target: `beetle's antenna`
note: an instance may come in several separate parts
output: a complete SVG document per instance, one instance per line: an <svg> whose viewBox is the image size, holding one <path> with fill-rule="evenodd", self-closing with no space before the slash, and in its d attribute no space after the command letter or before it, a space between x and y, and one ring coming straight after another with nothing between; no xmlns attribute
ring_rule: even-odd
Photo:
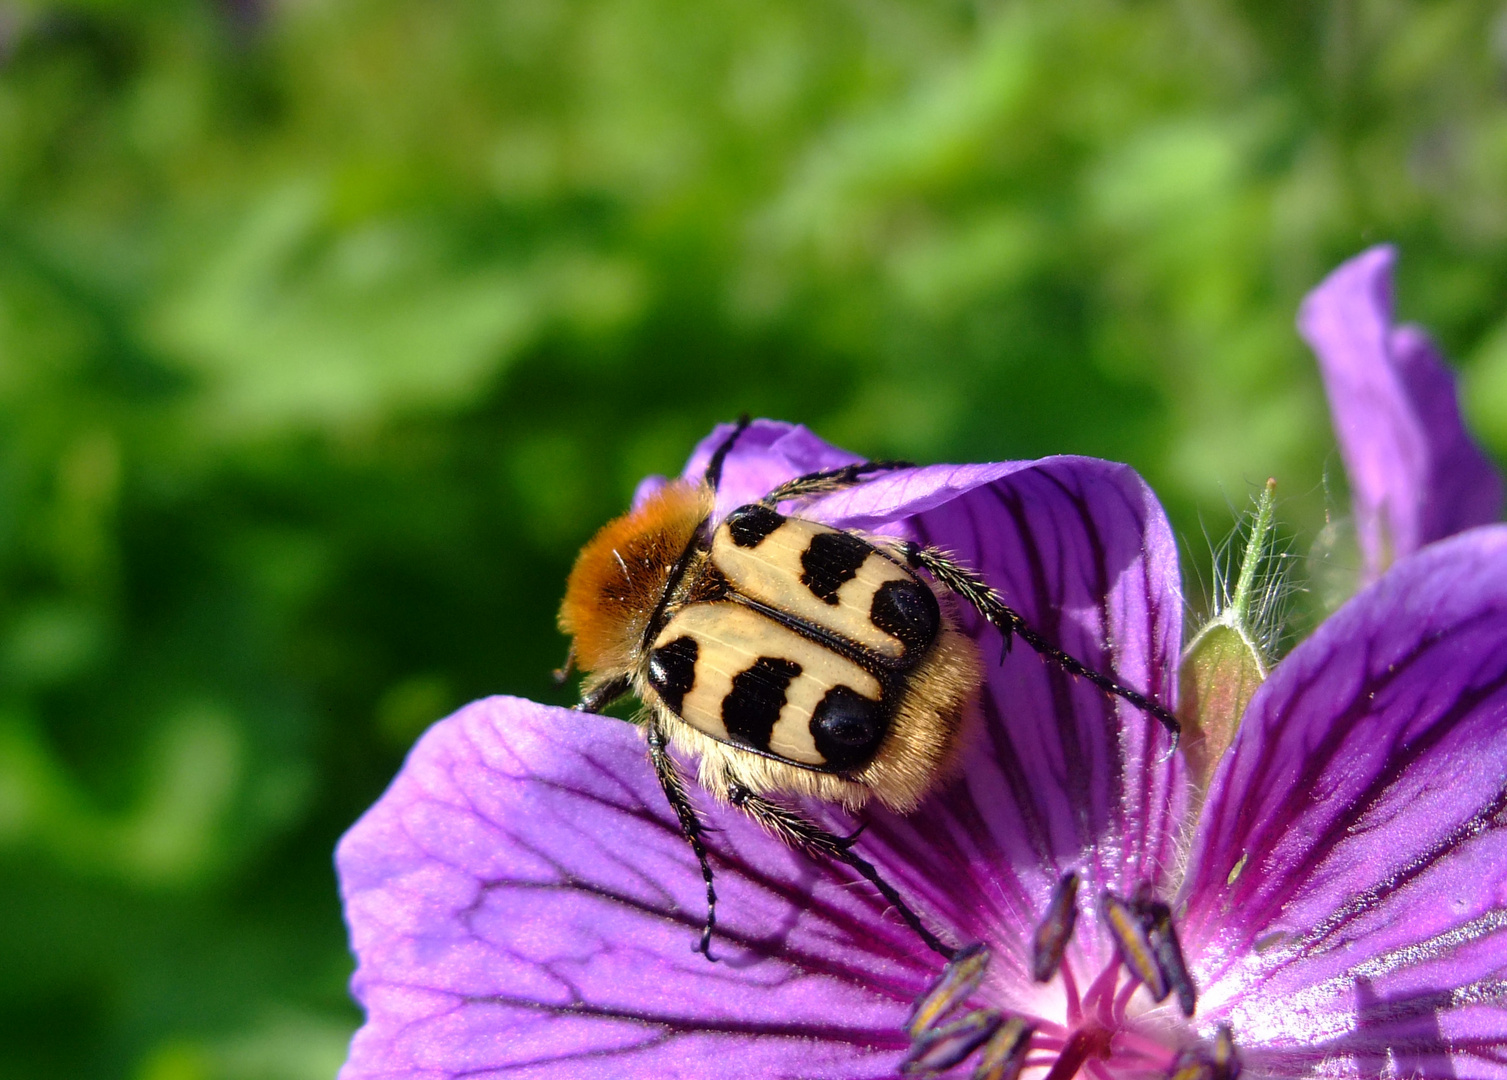
<svg viewBox="0 0 1507 1080"><path fill-rule="evenodd" d="M741 414L732 431L715 450L708 464L704 478L707 485L715 492L719 485L724 462L737 440L751 423L749 414Z"/></svg>
<svg viewBox="0 0 1507 1080"><path fill-rule="evenodd" d="M572 641L563 665L552 672L552 677L556 685L563 685L570 677L575 667L575 650L574 641Z"/></svg>

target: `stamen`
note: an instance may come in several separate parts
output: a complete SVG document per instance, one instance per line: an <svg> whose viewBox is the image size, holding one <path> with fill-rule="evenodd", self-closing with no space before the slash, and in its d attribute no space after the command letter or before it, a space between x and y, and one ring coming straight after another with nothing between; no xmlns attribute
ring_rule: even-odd
<svg viewBox="0 0 1507 1080"><path fill-rule="evenodd" d="M1082 1019L1082 1001L1071 965L1061 965L1059 969L1066 998L1066 1019L1070 1024L1075 1025Z"/></svg>
<svg viewBox="0 0 1507 1080"><path fill-rule="evenodd" d="M1159 1002L1165 999L1171 990L1158 962L1153 943L1149 940L1146 927L1136 911L1122 899L1106 891L1100 901L1101 915L1116 941L1120 955L1127 968L1144 983L1154 1000Z"/></svg>
<svg viewBox="0 0 1507 1080"><path fill-rule="evenodd" d="M1131 1028L1122 1027L1116 1030L1114 1037L1114 1050L1116 1058L1137 1059L1146 1064L1146 1068L1154 1068L1167 1065L1170 1055L1169 1047L1161 1040Z"/></svg>
<svg viewBox="0 0 1507 1080"><path fill-rule="evenodd" d="M1032 973L1034 980L1041 983L1049 982L1059 969L1065 949L1073 933L1077 917L1076 901L1079 884L1077 873L1070 872L1063 875L1055 889L1045 917L1033 934Z"/></svg>
<svg viewBox="0 0 1507 1080"><path fill-rule="evenodd" d="M1168 1072L1166 1080L1215 1080L1215 1070L1212 1064L1204 1060L1195 1054L1185 1052L1180 1054L1172 1069Z"/></svg>
<svg viewBox="0 0 1507 1080"><path fill-rule="evenodd" d="M1228 1025L1222 1024L1218 1027L1213 1047L1195 1046L1187 1048L1180 1052L1171 1069L1166 1075L1166 1080L1238 1080L1242 1066L1234 1044L1231 1030Z"/></svg>
<svg viewBox="0 0 1507 1080"><path fill-rule="evenodd" d="M1134 900L1127 902L1107 891L1101 898L1100 911L1115 940L1121 956L1128 969L1144 983L1155 1002L1161 1002L1175 990L1180 1010L1189 1018L1196 1010L1196 989L1187 968L1168 906L1155 898L1148 883L1137 889Z"/></svg>
<svg viewBox="0 0 1507 1080"><path fill-rule="evenodd" d="M988 1042L980 1056L978 1064L972 1076L972 1080L1017 1080L1026 1063L1027 1055L1035 1026L1019 1016L1010 1016Z"/></svg>
<svg viewBox="0 0 1507 1080"><path fill-rule="evenodd" d="M1126 1013L1133 996L1142 986L1159 1003L1175 992L1184 1016L1193 1016L1197 997L1174 926L1170 907L1158 899L1150 883L1139 886L1129 900L1106 890L1098 899L1098 909L1116 945L1116 958L1101 967L1083 991L1065 954L1076 926L1079 876L1071 871L1061 877L1032 939L1032 976L1039 982L1062 978L1064 1015L1007 1014L990 1007L970 1008L968 1003L982 985L992 955L988 947L978 942L954 951L936 980L916 1002L904 1028L912 1042L900 1070L910 1080L932 1080L975 1057L969 1080L1019 1080L1025 1070L1040 1070L1042 1080L1239 1080L1241 1066L1229 1027L1219 1026L1214 1039L1176 1050L1183 1039L1168 1028L1165 1015L1147 1023Z"/></svg>
<svg viewBox="0 0 1507 1080"><path fill-rule="evenodd" d="M1074 1023L1081 1026L1091 1014L1102 1026L1113 1026L1118 1023L1115 1007L1117 999L1116 988L1120 982L1121 965L1118 961L1103 967L1083 996L1083 1015ZM1138 982L1133 978L1127 981L1130 986L1139 986ZM1063 972L1070 970L1070 965L1064 965Z"/></svg>
<svg viewBox="0 0 1507 1080"><path fill-rule="evenodd" d="M1170 988L1175 992L1183 1015L1191 1018L1196 1008L1196 990L1187 969L1178 938L1172 922L1170 908L1153 897L1148 886L1143 886L1130 906L1143 924L1159 969Z"/></svg>
<svg viewBox="0 0 1507 1080"><path fill-rule="evenodd" d="M925 1075L946 1070L958 1064L993 1036L1002 1025L1002 1016L993 1010L981 1009L969 1013L955 1022L922 1033L913 1043L901 1067L902 1073L908 1076Z"/></svg>
<svg viewBox="0 0 1507 1080"><path fill-rule="evenodd" d="M983 979L991 955L983 944L977 943L963 948L946 965L942 974L916 1003L905 1029L913 1040L918 1040L922 1032L930 1028L973 994Z"/></svg>
<svg viewBox="0 0 1507 1080"><path fill-rule="evenodd" d="M1116 1023L1123 1021L1126 1016L1129 1002L1141 984L1136 978L1129 978L1116 994L1111 1009L1111 1020Z"/></svg>
<svg viewBox="0 0 1507 1080"><path fill-rule="evenodd" d="M1213 1055L1214 1064L1220 1070L1221 1080L1237 1080L1242 1070L1242 1064L1235 1046L1231 1026L1223 1023L1218 1026Z"/></svg>

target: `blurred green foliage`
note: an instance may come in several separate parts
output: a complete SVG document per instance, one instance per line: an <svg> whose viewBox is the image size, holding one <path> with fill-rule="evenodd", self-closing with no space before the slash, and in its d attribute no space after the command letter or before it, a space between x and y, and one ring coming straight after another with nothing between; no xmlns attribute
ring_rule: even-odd
<svg viewBox="0 0 1507 1080"><path fill-rule="evenodd" d="M857 451L933 462L1086 453L1134 462L1164 496L1196 565L1256 484L1278 477L1288 524L1302 538L1345 505L1318 381L1291 327L1298 298L1337 261L1382 238L1402 244L1400 309L1433 328L1465 370L1469 412L1496 454L1507 446L1507 8L1473 0L744 0L439 0L0 3L0 972L0 1075L175 1080L330 1077L357 1018L330 862L334 840L382 788L423 726L468 698L499 691L564 701L548 677L564 651L552 615L573 552L650 471L673 471L710 424L743 411L798 420Z"/></svg>

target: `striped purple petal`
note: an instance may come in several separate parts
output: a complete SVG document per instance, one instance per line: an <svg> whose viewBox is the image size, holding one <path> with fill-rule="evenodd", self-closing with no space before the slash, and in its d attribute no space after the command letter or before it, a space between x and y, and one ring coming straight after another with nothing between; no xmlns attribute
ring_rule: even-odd
<svg viewBox="0 0 1507 1080"><path fill-rule="evenodd" d="M372 1077L892 1077L907 1045L901 1029L910 1005L938 972L938 962L871 889L843 868L795 853L734 812L701 801L720 895L716 966L693 952L705 903L699 871L649 768L639 736L627 724L509 699L488 699L439 724L416 747L393 786L343 840L337 858L358 967L352 988L369 1012L341 1080ZM1164 877L1183 780L1152 720L1093 691L1019 645L1005 663L991 667L982 723L957 778L909 819L876 812L858 845L946 937L1004 943L990 980L1007 1000L1021 959L1011 949L1028 934L1061 870L1079 868L1096 888ZM1160 507L1128 468L1066 457L1034 463L902 470L809 507L814 517L941 545L986 574L1041 631L1084 659L1158 695L1167 691L1180 633L1175 554ZM727 462L724 508L756 497L787 477L854 460L798 428L759 422ZM968 611L962 616L992 660L1000 639ZM1091 927L1073 948L1105 955ZM705 442L687 472L705 469Z"/></svg>
<svg viewBox="0 0 1507 1080"><path fill-rule="evenodd" d="M343 838L336 856L358 969L351 985L368 1013L340 1079L505 1076L534 1080L686 1076L713 1079L893 1077L906 1045L900 1030L910 1004L935 974L933 962L888 914L878 897L774 840L736 812L703 804L721 901L715 965L693 951L705 908L700 873L647 763L638 733L625 723L508 698L492 698L471 705L426 733L387 793Z"/></svg>
<svg viewBox="0 0 1507 1080"><path fill-rule="evenodd" d="M960 777L906 818L873 810L860 849L911 898L962 941L1026 941L1063 871L1077 869L1090 889L1131 891L1139 881L1164 882L1174 860L1173 837L1186 807L1186 775L1156 721L1067 673L1018 642L1002 663L1000 636L970 609L959 611L965 629L980 642L989 670L983 726L966 750ZM880 474L863 485L805 505L798 512L839 526L936 545L981 573L1039 632L1082 661L1170 704L1182 632L1176 545L1158 501L1132 469L1096 459L1062 457L1030 462L916 468ZM757 483L766 487L834 460L834 453L803 429L787 429L784 473L762 461ZM1108 948L1091 925L1074 942L1100 962ZM739 483L745 457L735 448L723 476ZM1024 955L1008 952L995 966L1020 969Z"/></svg>
<svg viewBox="0 0 1507 1080"><path fill-rule="evenodd" d="M1397 250L1378 245L1339 267L1305 299L1298 321L1300 331L1316 353L1330 404L1333 422L1352 491L1359 544L1365 562L1363 581L1373 581L1387 566L1424 545L1473 526L1499 520L1504 497L1501 476L1468 435L1460 415L1453 376L1421 328L1393 325L1392 273Z"/></svg>
<svg viewBox="0 0 1507 1080"><path fill-rule="evenodd" d="M1248 1066L1277 1075L1496 1077L1507 1075L1507 526L1474 529L1405 560L1337 613L1280 664L1252 701L1235 741L1214 780L1194 844L1181 931L1201 987L1200 1021L1232 1021Z"/></svg>
<svg viewBox="0 0 1507 1080"><path fill-rule="evenodd" d="M786 480L813 472L836 468L861 461L860 457L826 443L803 426L768 420L754 420L739 436L726 460L718 488L717 509L719 514L758 500ZM721 424L694 449L682 475L700 481L714 452L734 430L733 424Z"/></svg>

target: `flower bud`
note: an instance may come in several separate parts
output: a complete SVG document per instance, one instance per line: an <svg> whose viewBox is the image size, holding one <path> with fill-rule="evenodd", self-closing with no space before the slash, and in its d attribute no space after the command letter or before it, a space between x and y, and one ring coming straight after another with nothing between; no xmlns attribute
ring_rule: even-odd
<svg viewBox="0 0 1507 1080"><path fill-rule="evenodd" d="M1180 669L1179 710L1184 727L1183 746L1194 784L1199 791L1207 790L1209 777L1232 741L1250 698L1266 678L1268 669L1261 643L1264 637L1261 624L1271 619L1281 584L1280 575L1260 572L1270 565L1269 548L1276 481L1269 480L1260 497L1234 592L1222 609L1201 629L1184 652Z"/></svg>

